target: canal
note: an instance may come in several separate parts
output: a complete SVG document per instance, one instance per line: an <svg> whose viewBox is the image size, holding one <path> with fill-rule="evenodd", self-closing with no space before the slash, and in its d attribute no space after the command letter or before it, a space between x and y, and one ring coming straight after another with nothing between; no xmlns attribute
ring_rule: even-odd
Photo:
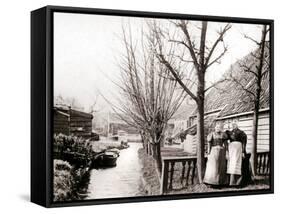
<svg viewBox="0 0 281 214"><path fill-rule="evenodd" d="M142 143L129 143L130 147L126 149L120 151L120 155L117 160L117 164L116 167L99 169L92 169L90 173L90 179L88 189L88 199L112 198L121 197L128 197L137 196L141 194L140 188L141 176L141 167L138 158L138 150L142 147Z"/></svg>

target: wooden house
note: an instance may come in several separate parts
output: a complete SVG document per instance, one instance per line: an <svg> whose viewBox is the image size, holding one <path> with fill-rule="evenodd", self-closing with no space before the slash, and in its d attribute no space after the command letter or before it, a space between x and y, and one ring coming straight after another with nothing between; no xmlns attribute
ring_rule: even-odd
<svg viewBox="0 0 281 214"><path fill-rule="evenodd" d="M115 113L109 113L108 116L108 133L110 136L119 134L118 133L119 130L124 131L128 134L139 134L139 132L136 128L129 125L121 119L119 115Z"/></svg>
<svg viewBox="0 0 281 214"><path fill-rule="evenodd" d="M92 129L92 123L93 115L90 113L88 113L81 111L76 110L69 107L65 107L57 106L53 108L53 116L54 122L53 120L54 133L62 133L68 135L74 134L73 135L87 138L91 137Z"/></svg>
<svg viewBox="0 0 281 214"><path fill-rule="evenodd" d="M58 134L61 133L67 135L71 134L70 133L70 117L69 113L64 112L66 111L61 111L60 108L54 108L53 111L53 129L54 133Z"/></svg>
<svg viewBox="0 0 281 214"><path fill-rule="evenodd" d="M251 151L252 142L253 114L254 105L248 93L244 90L238 87L236 83L229 81L224 81L216 86L216 87L210 90L205 99L205 135L214 130L214 124L218 121L223 122L225 130L231 129L231 125L234 120L236 121L240 129L244 131L247 135L247 152ZM260 152L269 151L270 139L270 99L269 95L270 91L269 76L269 70L264 76L262 83L262 90L260 102L260 106L258 124L257 150ZM229 79L230 75L234 76L239 79L242 83L246 83L247 90L254 92L255 87L253 74L244 72L241 67L241 62L253 63L255 67L255 63L253 56L250 54L233 64L229 70L225 74L226 79ZM197 121L196 119L197 111L196 108L188 120L189 127L184 132L188 139L185 143L189 144L189 152L196 153L196 127Z"/></svg>

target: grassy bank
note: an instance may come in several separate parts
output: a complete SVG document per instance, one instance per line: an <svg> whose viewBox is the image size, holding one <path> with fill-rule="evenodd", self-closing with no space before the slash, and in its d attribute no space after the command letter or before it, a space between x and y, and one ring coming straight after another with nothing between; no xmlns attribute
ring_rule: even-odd
<svg viewBox="0 0 281 214"><path fill-rule="evenodd" d="M145 153L145 150L142 148L138 150L138 152L139 160L141 165L142 179L142 189L143 195L159 195L160 193L160 177L157 171L156 164L156 162L152 157Z"/></svg>
<svg viewBox="0 0 281 214"><path fill-rule="evenodd" d="M55 201L67 201L78 200L83 199L86 195L87 187L86 183L87 184L89 179L89 175L86 168L76 168L70 165L67 161L59 160L55 159L57 160L54 160L54 183L53 190L54 190L53 199Z"/></svg>
<svg viewBox="0 0 281 214"><path fill-rule="evenodd" d="M122 146L119 142L111 141L90 141L80 137L63 135L62 133L58 135L54 135L54 157L54 189L53 187L54 192L53 197L54 201L60 201L79 200L84 198L87 194L87 189L89 178L89 172L93 156L97 154L113 148L121 148Z"/></svg>

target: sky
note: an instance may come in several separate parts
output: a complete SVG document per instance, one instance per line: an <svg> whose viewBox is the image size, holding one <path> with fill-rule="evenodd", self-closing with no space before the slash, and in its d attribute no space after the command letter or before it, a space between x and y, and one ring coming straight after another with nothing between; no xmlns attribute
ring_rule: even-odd
<svg viewBox="0 0 281 214"><path fill-rule="evenodd" d="M112 81L116 81L120 73L118 65L118 61L123 49L120 36L122 35L122 26L128 26L129 22L133 36L136 40L140 39L141 30L145 24L144 18L127 17L65 13L57 12L54 15L54 97L59 95L65 98L73 98L87 111L91 105L97 101L95 108L96 111L106 111L110 110L109 104L102 98L113 99L118 94L118 90ZM253 24L237 24L233 23L232 27L226 35L224 40L228 47L228 51L222 59L220 64L214 64L209 70L206 78L210 83L220 78L227 69L236 61L249 53L256 48L255 44L249 40L244 38L244 33L258 40L260 40L261 28ZM216 32L224 23L209 22L207 36L211 42L216 35ZM166 23L168 21L163 18L160 22ZM196 27L195 29L190 32L196 35ZM193 21L194 26L198 23Z"/></svg>

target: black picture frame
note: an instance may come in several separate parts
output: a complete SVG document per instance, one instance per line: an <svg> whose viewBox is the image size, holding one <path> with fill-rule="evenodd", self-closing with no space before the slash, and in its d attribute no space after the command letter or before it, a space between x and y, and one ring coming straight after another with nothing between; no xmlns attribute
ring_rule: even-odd
<svg viewBox="0 0 281 214"><path fill-rule="evenodd" d="M45 207L55 207L85 205L107 204L118 203L137 202L199 198L249 195L260 194L274 193L274 65L274 21L267 19L257 19L247 18L229 17L194 15L168 13L148 12L100 9L72 7L54 6L47 6L31 12L31 201ZM256 190L221 192L183 194L179 195L170 195L105 199L88 200L64 202L52 202L52 178L53 174L52 151L52 128L53 84L53 16L54 12L89 14L117 16L142 17L178 19L201 20L224 22L262 24L266 24L270 25L270 93L270 142L271 162L270 189L266 190Z"/></svg>

